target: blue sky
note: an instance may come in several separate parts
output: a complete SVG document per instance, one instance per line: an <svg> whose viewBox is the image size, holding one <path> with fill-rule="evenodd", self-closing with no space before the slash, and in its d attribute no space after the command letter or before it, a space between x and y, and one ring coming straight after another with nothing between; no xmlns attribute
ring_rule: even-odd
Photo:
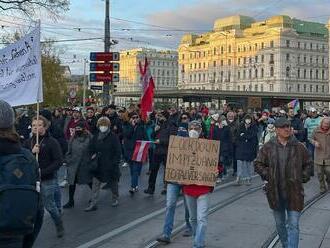
<svg viewBox="0 0 330 248"><path fill-rule="evenodd" d="M111 36L120 42L113 49L118 50L137 47L146 47L162 49L176 49L183 34L189 32L205 32L212 29L214 21L219 18L237 14L247 15L259 20L278 14L286 14L293 17L326 23L330 16L330 1L326 0L110 0L111 4L111 27ZM55 21L43 13L41 17L42 25L42 39L49 38L59 40L72 39L103 38L104 16L104 0L71 0L70 11L64 13ZM62 62L70 65L74 73L82 73L82 60L89 57L89 52L103 50L102 40L94 41L84 41L62 42L57 44ZM26 20L5 16L1 16L0 23L7 26L2 31L6 33L10 33L21 24L24 28L28 25ZM8 20L17 24L1 23L1 20Z"/></svg>

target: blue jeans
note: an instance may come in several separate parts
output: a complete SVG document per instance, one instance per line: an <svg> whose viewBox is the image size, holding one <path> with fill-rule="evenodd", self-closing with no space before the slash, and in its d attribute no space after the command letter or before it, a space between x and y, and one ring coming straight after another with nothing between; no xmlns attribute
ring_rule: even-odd
<svg viewBox="0 0 330 248"><path fill-rule="evenodd" d="M194 239L193 244L193 248L201 248L205 247L205 242L207 225L207 221L209 202L209 194L205 194L198 197L194 197L186 195L185 196L187 203L189 211L190 217L190 222L192 226L193 235Z"/></svg>
<svg viewBox="0 0 330 248"><path fill-rule="evenodd" d="M138 183L139 177L141 174L142 167L142 163L141 162L131 161L130 164L131 183L131 187L134 188L138 186Z"/></svg>
<svg viewBox="0 0 330 248"><path fill-rule="evenodd" d="M237 163L237 177L239 177L241 179L251 179L251 178L254 174L254 169L253 162L251 161L244 161L238 160Z"/></svg>
<svg viewBox="0 0 330 248"><path fill-rule="evenodd" d="M166 206L165 221L163 231L163 235L168 238L170 239L173 228L175 212L176 208L176 204L179 197L182 186L178 185L179 184L168 183L167 185ZM184 200L185 212L185 217L186 227L188 230L192 230L192 228L189 221L189 212L187 207L186 200Z"/></svg>
<svg viewBox="0 0 330 248"><path fill-rule="evenodd" d="M52 179L50 180L42 181L41 186L41 190L42 198L44 205L45 209L48 211L52 218L56 226L57 225L61 224L61 216L55 202L55 192L57 187L57 183L56 180L58 179Z"/></svg>
<svg viewBox="0 0 330 248"><path fill-rule="evenodd" d="M275 219L277 231L282 244L283 248L298 248L299 240L299 218L300 220L301 213L297 211L291 211L286 208L284 203L282 203L280 209L272 211Z"/></svg>
<svg viewBox="0 0 330 248"><path fill-rule="evenodd" d="M61 191L58 181L58 173L60 172L57 172L55 176L56 180L55 196L54 194L54 196L56 205L60 213L62 210L62 206L61 195Z"/></svg>

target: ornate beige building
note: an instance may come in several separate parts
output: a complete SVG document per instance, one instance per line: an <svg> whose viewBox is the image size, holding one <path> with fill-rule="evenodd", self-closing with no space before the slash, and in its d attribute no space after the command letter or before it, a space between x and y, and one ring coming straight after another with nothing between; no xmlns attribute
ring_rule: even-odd
<svg viewBox="0 0 330 248"><path fill-rule="evenodd" d="M284 16L275 16L263 21L255 21L252 17L242 16L232 16L216 20L213 30L202 35L188 34L184 35L178 48L179 64L179 78L178 85L179 89L202 89L248 91L295 92L325 94L329 94L328 37L328 30L324 24L300 20Z"/></svg>
<svg viewBox="0 0 330 248"><path fill-rule="evenodd" d="M143 63L146 56L150 64L150 68L155 84L156 90L173 89L177 87L178 75L178 57L176 51L158 51L154 49L140 48L136 49L126 50L120 52L120 82L117 87L118 92L122 91L126 92L131 91L141 91L140 81L139 62Z"/></svg>

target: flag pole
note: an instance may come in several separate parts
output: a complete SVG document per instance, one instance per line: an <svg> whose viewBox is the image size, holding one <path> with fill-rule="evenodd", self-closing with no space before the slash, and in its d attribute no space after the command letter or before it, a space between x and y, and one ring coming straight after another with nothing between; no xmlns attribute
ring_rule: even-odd
<svg viewBox="0 0 330 248"><path fill-rule="evenodd" d="M40 114L39 116L40 108L40 98L39 100L40 92L40 88L38 89L37 100L37 126L36 141L36 145L40 146L39 145L39 118ZM40 39L41 21L39 18L38 22L39 32L39 37ZM38 162L39 154L39 153L36 153L36 159ZM40 149L39 147L39 151L40 153Z"/></svg>

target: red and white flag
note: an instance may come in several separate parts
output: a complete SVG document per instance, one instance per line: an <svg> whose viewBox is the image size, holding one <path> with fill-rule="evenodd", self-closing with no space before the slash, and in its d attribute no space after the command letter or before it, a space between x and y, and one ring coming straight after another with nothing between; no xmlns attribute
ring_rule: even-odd
<svg viewBox="0 0 330 248"><path fill-rule="evenodd" d="M148 157L148 152L151 141L145 141L137 140L135 146L134 151L132 156L132 160L138 162L146 162Z"/></svg>
<svg viewBox="0 0 330 248"><path fill-rule="evenodd" d="M153 110L154 88L155 89L154 81L151 74L148 61L145 57L145 62L143 67L141 62L139 62L140 75L141 74L140 82L142 86L143 91L140 104L141 112L141 119L145 121L146 121L148 113L151 113Z"/></svg>

